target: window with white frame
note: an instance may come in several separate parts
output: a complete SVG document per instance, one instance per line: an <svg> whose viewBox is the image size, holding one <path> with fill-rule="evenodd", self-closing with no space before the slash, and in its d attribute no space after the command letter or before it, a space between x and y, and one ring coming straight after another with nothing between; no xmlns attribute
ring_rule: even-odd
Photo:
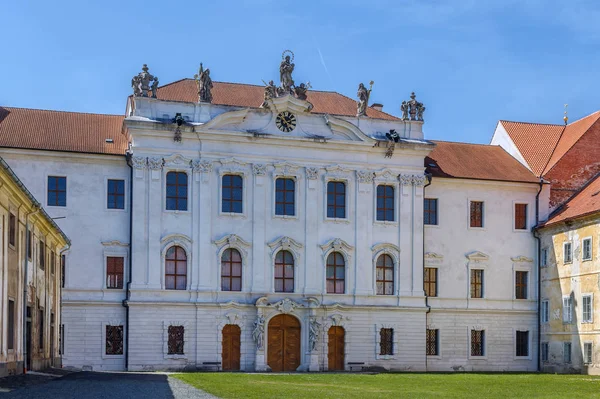
<svg viewBox="0 0 600 399"><path fill-rule="evenodd" d="M583 360L584 364L591 364L593 359L592 358L592 351L593 347L591 342L585 342L584 345L583 356Z"/></svg>
<svg viewBox="0 0 600 399"><path fill-rule="evenodd" d="M541 259L540 263L541 267L546 267L548 263L548 248L543 248L541 252Z"/></svg>
<svg viewBox="0 0 600 399"><path fill-rule="evenodd" d="M563 345L563 359L564 363L571 363L571 352L572 346L571 342L564 342Z"/></svg>
<svg viewBox="0 0 600 399"><path fill-rule="evenodd" d="M584 294L582 297L582 322L584 323L588 323L592 322L593 312L593 296L590 294Z"/></svg>
<svg viewBox="0 0 600 399"><path fill-rule="evenodd" d="M572 243L570 242L565 242L563 245L563 259L564 263L571 263L572 261Z"/></svg>
<svg viewBox="0 0 600 399"><path fill-rule="evenodd" d="M591 260L592 258L592 238L590 237L591 238L586 238L582 240L582 260Z"/></svg>
<svg viewBox="0 0 600 399"><path fill-rule="evenodd" d="M548 323L549 321L549 301L547 300L543 300L541 303L541 322L544 323Z"/></svg>
<svg viewBox="0 0 600 399"><path fill-rule="evenodd" d="M473 357L483 357L485 354L485 330L470 330L470 355Z"/></svg>
<svg viewBox="0 0 600 399"><path fill-rule="evenodd" d="M516 357L525 357L529 356L529 331L516 331Z"/></svg>
<svg viewBox="0 0 600 399"><path fill-rule="evenodd" d="M564 296L563 299L563 323L571 323L572 321L572 297L570 296Z"/></svg>
<svg viewBox="0 0 600 399"><path fill-rule="evenodd" d="M542 362L547 362L548 360L549 347L548 342L542 342L541 347L541 358Z"/></svg>

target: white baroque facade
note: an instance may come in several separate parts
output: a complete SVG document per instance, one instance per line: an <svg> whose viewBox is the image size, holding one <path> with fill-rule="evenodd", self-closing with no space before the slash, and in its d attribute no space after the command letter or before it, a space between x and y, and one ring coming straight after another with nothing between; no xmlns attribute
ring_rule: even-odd
<svg viewBox="0 0 600 399"><path fill-rule="evenodd" d="M463 176L427 177L424 170L435 144L423 138L423 121L316 113L313 104L290 95L270 99L267 108L162 100L160 88L158 98L130 97L123 129L129 143L128 156L52 152L41 149L4 149L2 155L37 197L46 198L48 176L67 177L66 206L45 207L72 240L63 291L64 365L96 370L141 370L222 369L291 371L348 370L365 367L417 371L498 371L537 370L537 289L536 244L530 229L535 223L539 185L533 175L523 180ZM483 227L469 226L472 202L482 202ZM526 229L514 230L515 204L526 204ZM294 128L287 133L278 128L278 117L286 112L295 116ZM424 202L435 198L435 223L424 224ZM516 271L527 272L525 280L525 298L516 298ZM435 294L424 295L424 276L431 290L431 269L435 269ZM474 269L484 271L475 296L472 283ZM122 209L109 209L111 189L123 204ZM384 137L393 130L401 136L396 144ZM112 186L114 180L122 181L122 194ZM460 155L464 149L458 144L451 150ZM174 122L178 115L184 122L179 126ZM514 161L507 153L503 161Z"/></svg>

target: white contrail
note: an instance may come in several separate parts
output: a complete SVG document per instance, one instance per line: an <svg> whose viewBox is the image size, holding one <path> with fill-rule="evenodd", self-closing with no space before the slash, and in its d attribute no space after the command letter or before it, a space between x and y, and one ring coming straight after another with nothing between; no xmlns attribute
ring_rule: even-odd
<svg viewBox="0 0 600 399"><path fill-rule="evenodd" d="M328 69L325 61L321 51L316 40L314 36L312 36L313 41L320 57L321 64L322 64L328 76L330 83L331 86L333 86L333 80L331 75Z"/></svg>

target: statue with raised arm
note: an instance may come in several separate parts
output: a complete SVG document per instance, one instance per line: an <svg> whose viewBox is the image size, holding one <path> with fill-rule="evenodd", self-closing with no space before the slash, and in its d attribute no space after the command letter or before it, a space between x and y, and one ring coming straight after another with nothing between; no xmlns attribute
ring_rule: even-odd
<svg viewBox="0 0 600 399"><path fill-rule="evenodd" d="M284 59L282 54L282 61L280 64L280 77L281 85L280 89L282 94L293 94L292 88L294 87L294 81L292 77L292 73L294 69L295 65L293 62L293 58L289 57L291 56L286 54ZM286 50L283 54L288 52L293 55L292 51Z"/></svg>
<svg viewBox="0 0 600 399"><path fill-rule="evenodd" d="M201 62L198 73L194 75L197 84L198 90L198 101L201 102L212 103L212 96L211 89L213 88L213 84L210 75L210 70L207 68L205 71Z"/></svg>
<svg viewBox="0 0 600 399"><path fill-rule="evenodd" d="M367 89L363 83L359 84L357 95L358 99L357 106L357 116L366 116L366 112L371 91L372 91L372 87L375 82L371 81L369 90Z"/></svg>
<svg viewBox="0 0 600 399"><path fill-rule="evenodd" d="M319 337L321 324L317 322L316 318L312 318L310 319L309 328L309 344L310 350L311 352L315 350Z"/></svg>
<svg viewBox="0 0 600 399"><path fill-rule="evenodd" d="M273 98L277 97L277 89L275 85L274 84L273 80L270 80L267 84L263 79L263 83L265 83L264 92L264 97L263 102L261 105L262 108L269 108L269 104L268 101Z"/></svg>
<svg viewBox="0 0 600 399"><path fill-rule="evenodd" d="M253 338L256 343L257 346L257 350L263 350L264 346L264 337L265 319L263 315L258 315L257 319L254 323L254 329L252 335Z"/></svg>

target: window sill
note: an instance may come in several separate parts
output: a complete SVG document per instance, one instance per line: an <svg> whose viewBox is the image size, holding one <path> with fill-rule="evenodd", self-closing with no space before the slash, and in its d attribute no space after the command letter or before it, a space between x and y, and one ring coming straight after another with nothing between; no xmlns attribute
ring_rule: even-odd
<svg viewBox="0 0 600 399"><path fill-rule="evenodd" d="M488 360L487 355L485 356L468 356L468 359L471 360L483 360L487 361Z"/></svg>
<svg viewBox="0 0 600 399"><path fill-rule="evenodd" d="M105 353L102 355L102 359L124 359L125 356L122 354L117 355L105 354Z"/></svg>
<svg viewBox="0 0 600 399"><path fill-rule="evenodd" d="M478 227L468 226L469 231L470 230L479 231L485 231L486 228L484 227Z"/></svg>
<svg viewBox="0 0 600 399"><path fill-rule="evenodd" d="M376 358L378 360L396 360L396 355L377 355Z"/></svg>
<svg viewBox="0 0 600 399"><path fill-rule="evenodd" d="M123 209L117 208L105 208L106 211L113 212L125 212L127 211L124 207Z"/></svg>
<svg viewBox="0 0 600 399"><path fill-rule="evenodd" d="M581 321L581 324L593 324L593 320L584 320L586 321Z"/></svg>
<svg viewBox="0 0 600 399"><path fill-rule="evenodd" d="M166 208L163 212L172 214L176 214L176 215L181 213L182 214L187 214L192 213L188 210L168 210Z"/></svg>
<svg viewBox="0 0 600 399"><path fill-rule="evenodd" d="M530 356L514 356L513 360L516 361L528 361L532 360L532 357Z"/></svg>
<svg viewBox="0 0 600 399"><path fill-rule="evenodd" d="M296 215L278 215L276 214L272 216L273 219L286 220L286 221L291 220L299 220L299 217Z"/></svg>
<svg viewBox="0 0 600 399"><path fill-rule="evenodd" d="M442 356L440 355L426 355L427 357L427 359L442 359Z"/></svg>
<svg viewBox="0 0 600 399"><path fill-rule="evenodd" d="M586 262L594 260L591 258L585 258L587 259L582 259L582 262Z"/></svg>
<svg viewBox="0 0 600 399"><path fill-rule="evenodd" d="M244 213L226 212L220 212L219 215L219 217L225 217L242 218L246 218L246 216Z"/></svg>
<svg viewBox="0 0 600 399"><path fill-rule="evenodd" d="M389 221L375 220L374 223L374 225L383 226L383 227L392 226L398 226L398 222L396 221Z"/></svg>
<svg viewBox="0 0 600 399"><path fill-rule="evenodd" d="M517 229L513 228L513 232L516 233L530 233L530 230L528 229Z"/></svg>
<svg viewBox="0 0 600 399"><path fill-rule="evenodd" d="M332 218L326 217L325 220L326 223L346 224L350 224L350 220L346 218Z"/></svg>
<svg viewBox="0 0 600 399"><path fill-rule="evenodd" d="M165 354L164 357L164 359L184 360L185 360L188 358L186 354L181 355L171 354Z"/></svg>
<svg viewBox="0 0 600 399"><path fill-rule="evenodd" d="M440 228L440 225L438 224L424 224L426 223L423 224L425 228Z"/></svg>

